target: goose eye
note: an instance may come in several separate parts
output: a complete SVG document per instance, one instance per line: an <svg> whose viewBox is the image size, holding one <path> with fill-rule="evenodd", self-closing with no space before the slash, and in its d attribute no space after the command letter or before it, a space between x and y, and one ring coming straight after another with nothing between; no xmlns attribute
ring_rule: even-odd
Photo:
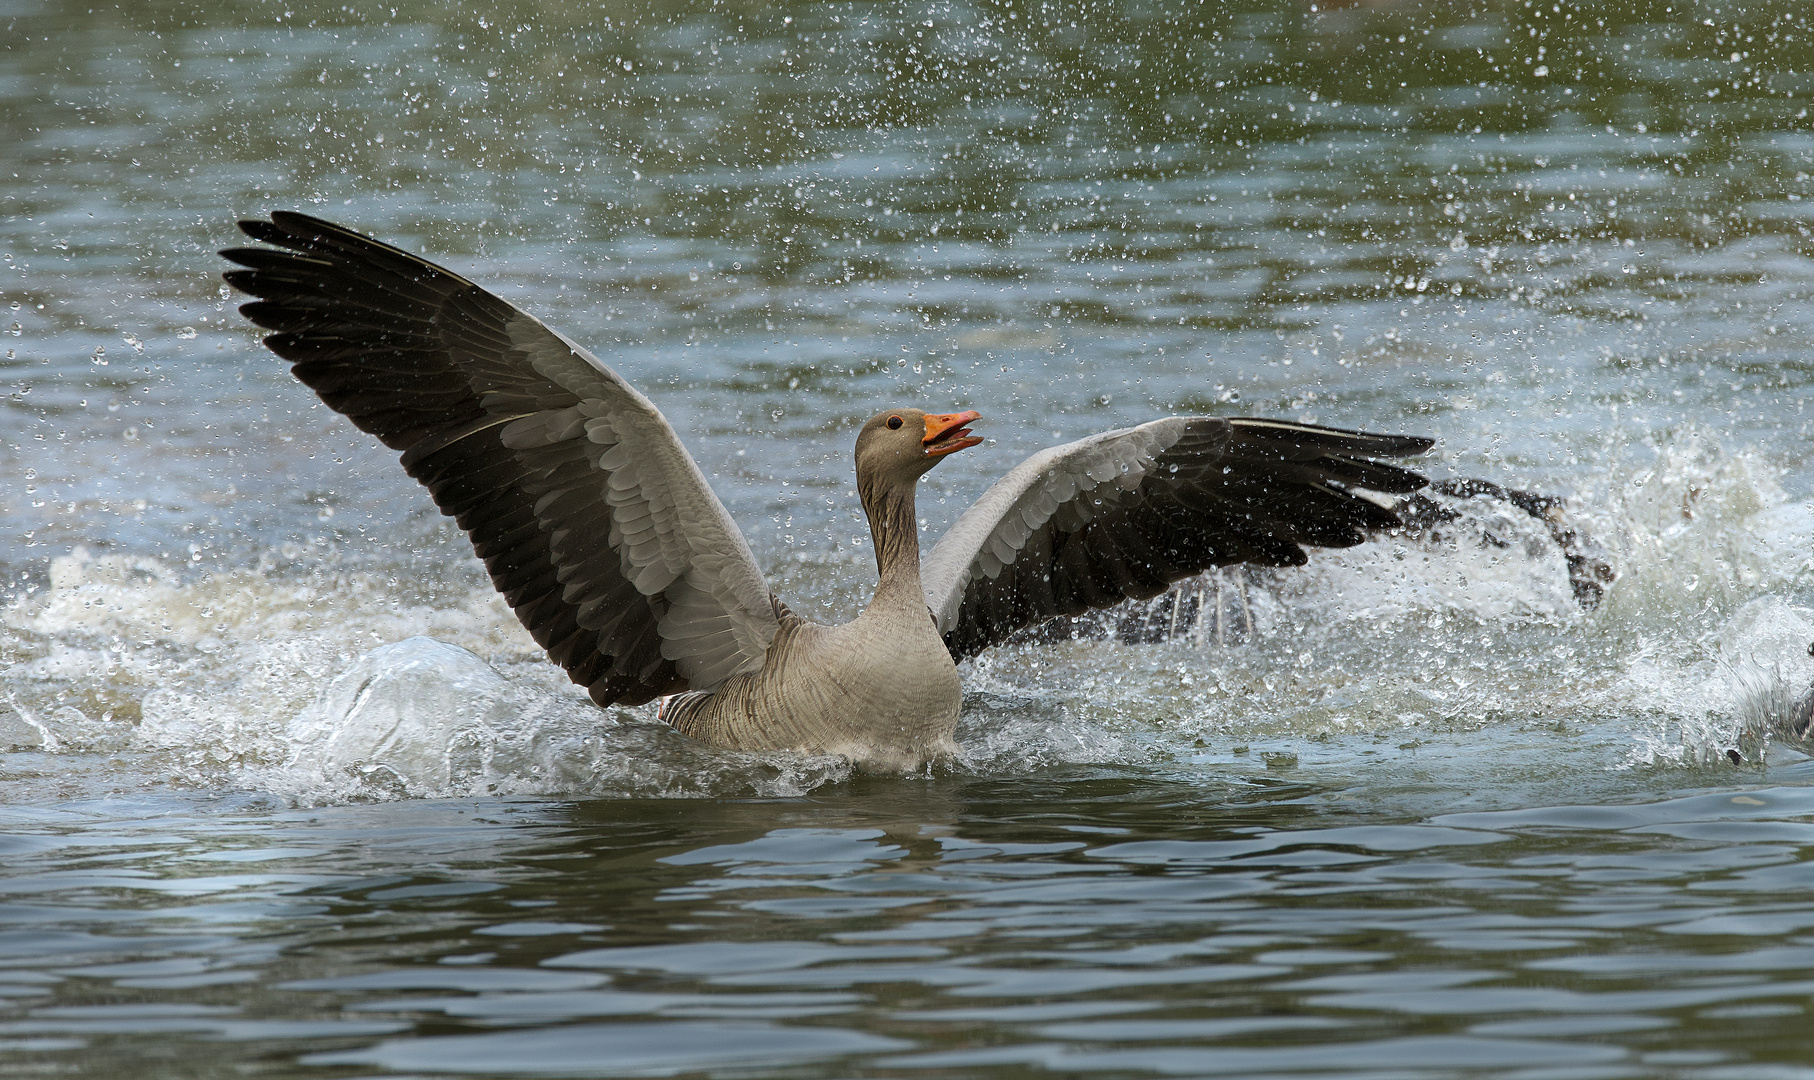
<svg viewBox="0 0 1814 1080"><path fill-rule="evenodd" d="M898 429L902 427L903 421L900 416L890 416L886 422L888 429Z"/></svg>

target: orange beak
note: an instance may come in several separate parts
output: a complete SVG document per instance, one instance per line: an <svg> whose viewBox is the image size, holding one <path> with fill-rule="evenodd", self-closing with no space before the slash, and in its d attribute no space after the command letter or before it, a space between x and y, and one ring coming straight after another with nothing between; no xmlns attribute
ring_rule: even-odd
<svg viewBox="0 0 1814 1080"><path fill-rule="evenodd" d="M982 439L971 434L965 426L980 418L980 413L972 411L939 415L929 414L925 416L925 436L922 441L927 455L938 456L952 453L982 443Z"/></svg>

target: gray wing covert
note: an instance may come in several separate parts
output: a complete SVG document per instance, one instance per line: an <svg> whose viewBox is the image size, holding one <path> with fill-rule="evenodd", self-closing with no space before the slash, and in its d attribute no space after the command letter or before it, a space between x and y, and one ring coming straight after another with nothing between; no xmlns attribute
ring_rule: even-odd
<svg viewBox="0 0 1814 1080"><path fill-rule="evenodd" d="M402 463L468 535L500 592L538 642L597 702L634 704L683 689L711 689L733 674L757 669L778 624L775 605L747 544L673 430L652 403L599 360L523 311L443 268L349 230L305 215L278 211L270 220L241 222L247 235L276 247L228 249L221 254L244 268L224 275L233 286L258 298L240 309L255 323L274 332L264 340L325 403L402 454Z"/></svg>
<svg viewBox="0 0 1814 1080"><path fill-rule="evenodd" d="M1099 435L1042 451L1023 462L984 493L933 547L922 575L930 608L953 658L962 659L1044 620L1158 595L1172 582L1213 567L1243 562L1272 566L1302 565L1307 559L1302 546L1347 547L1364 542L1368 531L1399 525L1396 514L1357 491L1404 494L1428 483L1418 473L1370 459L1422 454L1432 441L1252 418L1174 417Z"/></svg>

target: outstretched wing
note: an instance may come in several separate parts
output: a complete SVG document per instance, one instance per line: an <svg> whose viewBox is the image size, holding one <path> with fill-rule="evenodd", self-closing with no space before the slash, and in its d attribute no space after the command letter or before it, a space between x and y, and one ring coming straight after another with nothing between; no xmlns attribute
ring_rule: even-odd
<svg viewBox="0 0 1814 1080"><path fill-rule="evenodd" d="M711 689L733 674L756 670L778 625L777 607L746 542L675 433L653 404L594 356L531 316L445 269L336 225L300 214L278 211L267 221L241 221L243 232L274 247L229 249L220 254L245 268L224 275L229 284L259 299L240 308L255 324L275 332L264 340L327 405L402 454L402 463L469 536L494 583L537 642L599 703L639 703L683 689Z"/></svg>
<svg viewBox="0 0 1814 1080"><path fill-rule="evenodd" d="M1300 545L1344 548L1363 542L1367 530L1398 525L1397 515L1354 489L1396 494L1414 491L1428 483L1420 474L1369 458L1415 455L1430 448L1429 438L1380 435L1264 419L1177 417L1098 435L1036 453L997 482L937 541L922 573L929 606L952 656L960 660L1044 620L1159 594L1169 583L1212 567L1242 562L1273 566L1302 565L1308 558Z"/></svg>

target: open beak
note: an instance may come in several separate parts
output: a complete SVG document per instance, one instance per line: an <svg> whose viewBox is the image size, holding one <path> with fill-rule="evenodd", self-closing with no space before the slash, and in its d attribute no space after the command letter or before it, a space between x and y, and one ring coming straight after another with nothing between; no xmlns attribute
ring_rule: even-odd
<svg viewBox="0 0 1814 1080"><path fill-rule="evenodd" d="M925 436L922 440L927 456L938 456L952 453L981 443L985 440L971 434L965 425L980 419L980 413L972 411L938 415L930 414L925 415Z"/></svg>

